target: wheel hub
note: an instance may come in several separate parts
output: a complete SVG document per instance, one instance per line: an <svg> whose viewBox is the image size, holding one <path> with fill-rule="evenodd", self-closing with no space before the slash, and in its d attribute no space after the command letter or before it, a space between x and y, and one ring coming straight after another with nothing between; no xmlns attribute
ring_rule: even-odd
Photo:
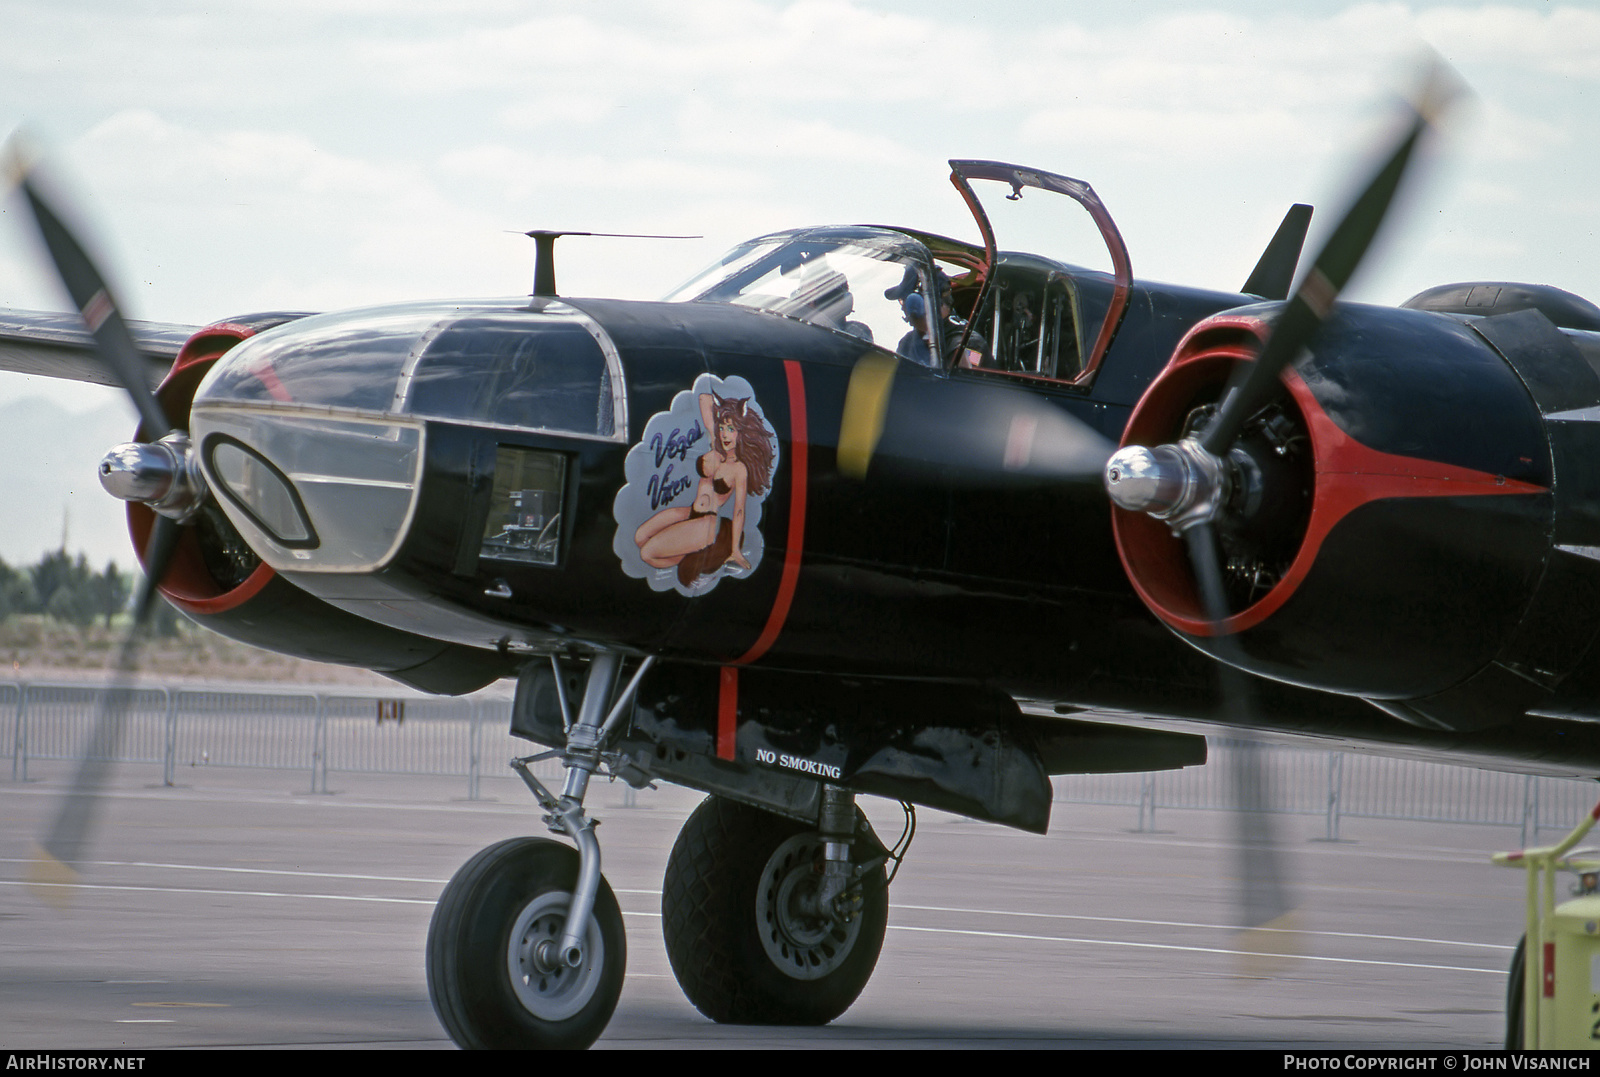
<svg viewBox="0 0 1600 1077"><path fill-rule="evenodd" d="M816 834L797 835L779 846L764 868L756 896L757 929L764 949L776 967L792 978L803 980L821 979L839 968L849 956L861 929L860 918L842 920L819 914L816 895L822 878L823 844Z"/></svg>
<svg viewBox="0 0 1600 1077"><path fill-rule="evenodd" d="M604 946L599 932L591 918L585 934L583 960L578 968L570 968L561 958L559 943L571 897L563 893L547 893L537 897L525 907L513 925L507 951L508 974L514 993L529 1013L545 1021L561 1021L576 1015L591 998L599 981L604 959Z"/></svg>

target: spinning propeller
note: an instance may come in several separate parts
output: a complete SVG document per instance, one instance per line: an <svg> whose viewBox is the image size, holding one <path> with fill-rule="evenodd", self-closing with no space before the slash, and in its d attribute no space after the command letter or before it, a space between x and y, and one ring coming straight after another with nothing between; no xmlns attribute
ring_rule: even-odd
<svg viewBox="0 0 1600 1077"><path fill-rule="evenodd" d="M1128 444L1111 457L1105 469L1106 490L1115 505L1165 522L1184 540L1217 665L1222 694L1237 727L1251 728L1252 699L1236 637L1222 626L1231 616L1219 530L1237 510L1236 497L1249 482L1244 473L1256 465L1240 444L1248 423L1281 392L1280 378L1286 367L1310 345L1361 262L1384 221L1421 139L1459 90L1446 68L1436 64L1428 73L1402 137L1354 201L1277 317L1255 361L1237 366L1210 420L1180 441L1150 448ZM1265 814L1240 811L1240 876L1243 882L1242 923L1249 929L1268 927L1292 912L1292 903ZM1247 737L1233 750L1233 783L1243 804L1249 794L1267 788L1258 743Z"/></svg>
<svg viewBox="0 0 1600 1077"><path fill-rule="evenodd" d="M948 421L928 400L958 396L944 380L906 379L894 384L894 360L872 357L859 362L847 392L839 443L839 468L844 474L863 478L877 454L890 454L899 465L965 468L999 484L1018 472L1038 477L1076 478L1102 469L1106 493L1118 508L1159 520L1184 542L1207 651L1217 659L1218 688L1232 726L1242 731L1255 727L1252 697L1234 626L1222 540L1259 524L1243 505L1264 493L1258 473L1272 467L1251 435L1282 390L1281 375L1315 338L1381 227L1417 148L1440 112L1459 94L1459 83L1437 62L1427 72L1405 130L1340 221L1292 296L1282 305L1255 360L1237 365L1216 405L1193 410L1178 441L1153 446L1127 444L1108 457L1098 433L1023 391L984 386L977 417L968 408L961 422ZM1239 921L1250 929L1270 926L1291 911L1292 902L1265 813L1240 810L1236 843L1242 858ZM1231 778L1241 806L1261 803L1267 783L1256 742L1247 736L1231 753ZM994 447L1018 442L1018 434L1034 451L1024 454Z"/></svg>
<svg viewBox="0 0 1600 1077"><path fill-rule="evenodd" d="M65 892L58 887L77 881L76 864L84 860L129 708L158 586L169 568L183 525L205 498L185 433L174 426L145 380L145 365L107 282L45 195L31 156L16 136L6 149L7 173L24 198L61 281L93 337L100 358L131 397L142 422L138 432L147 439L114 449L100 465L102 483L119 496L148 503L157 514L143 553L146 576L134 600L131 622L116 652L110 684L73 782L38 848L30 879L47 899L60 902Z"/></svg>

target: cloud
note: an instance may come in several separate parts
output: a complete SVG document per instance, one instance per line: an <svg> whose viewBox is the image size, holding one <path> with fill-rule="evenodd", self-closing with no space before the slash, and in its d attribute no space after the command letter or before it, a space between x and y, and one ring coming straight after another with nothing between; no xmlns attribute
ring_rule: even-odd
<svg viewBox="0 0 1600 1077"><path fill-rule="evenodd" d="M246 130L211 133L172 123L144 109L119 113L91 129L71 149L82 174L97 177L98 190L125 235L157 227L180 228L180 238L162 237L160 264L151 266L132 251L122 259L153 280L151 306L160 306L166 287L196 289L202 302L217 303L199 321L233 312L239 296L264 305L321 309L400 296L462 291L460 280L482 284L482 249L494 239L503 223L449 198L429 174L426 162L369 160L331 150L302 133ZM296 286L284 267L313 267ZM262 294L267 281L276 282L277 294ZM457 270L455 287L440 287ZM196 295L177 305L193 310Z"/></svg>
<svg viewBox="0 0 1600 1077"><path fill-rule="evenodd" d="M1419 12L1414 20L1421 34L1437 48L1458 63L1537 71L1588 82L1600 81L1600 11L1567 5L1542 5L1536 10L1505 5L1443 5Z"/></svg>

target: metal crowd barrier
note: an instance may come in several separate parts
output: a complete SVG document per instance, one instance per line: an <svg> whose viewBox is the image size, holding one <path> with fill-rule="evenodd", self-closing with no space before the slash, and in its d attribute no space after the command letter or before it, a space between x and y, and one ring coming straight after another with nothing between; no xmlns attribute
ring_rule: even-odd
<svg viewBox="0 0 1600 1077"><path fill-rule="evenodd" d="M1566 830L1593 805L1597 786L1590 780L1543 777L1347 752L1274 745L1251 746L1248 742L1209 737L1208 766L1142 774L1070 775L1053 778L1056 802L1134 807L1139 831L1154 830L1156 809L1250 810L1324 817L1325 840L1338 840L1344 817L1519 827L1524 847L1533 844L1540 829ZM1258 752L1268 777L1265 788L1241 786L1236 776L1245 752Z"/></svg>
<svg viewBox="0 0 1600 1077"><path fill-rule="evenodd" d="M292 691L262 688L169 686L134 689L115 745L89 745L90 754L124 763L161 765L164 783L172 785L183 767L213 767L295 771L306 773L311 793L327 793L330 773L418 775L466 778L468 799L479 799L483 775L514 777L506 761L536 752L536 746L508 735L510 699L503 694L481 693L459 699L399 694L391 696L329 689ZM0 683L0 743L10 747L12 780L28 781L30 762L82 759L109 691L103 684ZM559 766L551 762L534 768L539 777L559 778Z"/></svg>
<svg viewBox="0 0 1600 1077"><path fill-rule="evenodd" d="M275 690L269 688L152 686L133 689L117 745L92 745L94 752L121 762L161 765L164 783L175 784L179 768L203 766L298 771L307 774L311 792L327 793L330 774L419 775L465 779L467 799L481 798L483 777L512 777L506 761L536 752L536 746L508 735L510 701L502 688L454 698L323 689ZM1368 755L1212 738L1209 766L1143 774L1075 775L1054 778L1056 802L1134 807L1139 831L1154 830L1156 810L1250 810L1324 816L1326 838L1338 840L1342 818L1452 822L1520 827L1525 847L1544 829L1566 830L1595 800L1594 782L1529 776ZM0 682L0 745L10 746L12 781L27 781L30 762L82 759L108 689L93 683ZM1268 778L1261 786L1241 785L1236 768L1252 752ZM552 759L534 768L540 779L560 780L559 764Z"/></svg>

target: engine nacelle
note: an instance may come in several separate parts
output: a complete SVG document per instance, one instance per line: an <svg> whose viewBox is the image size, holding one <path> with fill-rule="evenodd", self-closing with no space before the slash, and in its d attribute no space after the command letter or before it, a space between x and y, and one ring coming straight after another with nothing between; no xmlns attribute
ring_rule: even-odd
<svg viewBox="0 0 1600 1077"><path fill-rule="evenodd" d="M1136 590L1155 614L1199 648L1268 678L1365 698L1416 724L1465 730L1505 720L1508 705L1527 710L1556 697L1600 629L1600 435L1600 381L1571 338L1535 309L1475 320L1412 310L1345 306L1328 322L1313 348L1286 371L1279 400L1252 418L1229 458L1235 478L1216 525L1233 614L1217 625L1205 617L1184 543L1165 524L1143 513L1112 509L1119 552ZM1205 419L1235 366L1257 353L1275 307L1263 306L1225 312L1196 325L1135 408L1122 443L1152 446L1174 442Z"/></svg>
<svg viewBox="0 0 1600 1077"><path fill-rule="evenodd" d="M497 653L452 644L374 624L332 606L289 583L256 556L220 510L209 504L185 526L160 590L164 597L188 618L232 639L295 657L372 669L418 689L443 694L470 692L514 671L514 665ZM161 405L183 427L198 387L214 361L242 340L302 315L271 312L214 324L198 332L186 343L157 392ZM129 533L142 560L155 516L145 504L128 502ZM143 441L149 434L142 427L136 437Z"/></svg>

